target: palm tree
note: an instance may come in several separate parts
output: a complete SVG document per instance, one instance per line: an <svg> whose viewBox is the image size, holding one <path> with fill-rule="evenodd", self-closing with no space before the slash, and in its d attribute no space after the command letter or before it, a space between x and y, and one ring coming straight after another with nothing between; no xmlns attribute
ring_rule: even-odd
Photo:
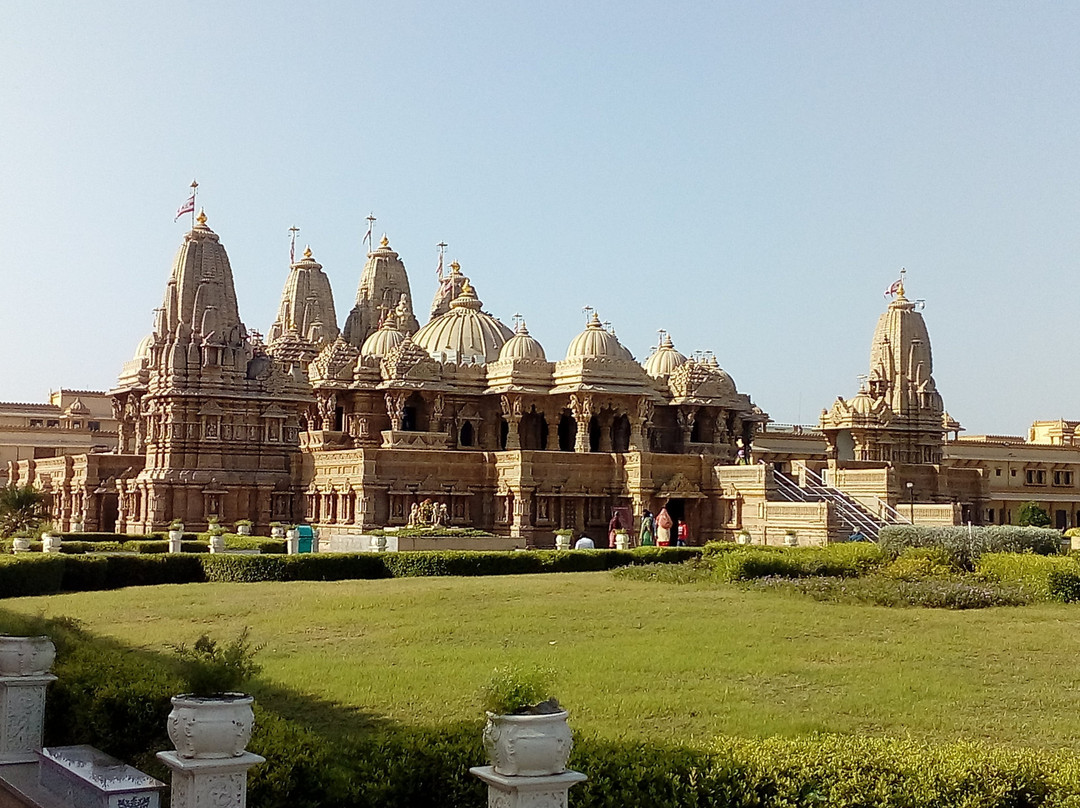
<svg viewBox="0 0 1080 808"><path fill-rule="evenodd" d="M40 522L49 518L50 497L47 493L37 490L30 484L22 486L10 485L0 489L0 535L10 536L20 531L36 528Z"/></svg>

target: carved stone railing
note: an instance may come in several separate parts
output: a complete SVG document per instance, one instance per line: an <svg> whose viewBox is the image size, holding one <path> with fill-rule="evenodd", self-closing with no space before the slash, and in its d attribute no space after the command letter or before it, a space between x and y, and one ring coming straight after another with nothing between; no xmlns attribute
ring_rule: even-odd
<svg viewBox="0 0 1080 808"><path fill-rule="evenodd" d="M410 448L433 449L443 449L447 447L449 436L447 432L432 432L385 430L381 432L383 440L382 448Z"/></svg>

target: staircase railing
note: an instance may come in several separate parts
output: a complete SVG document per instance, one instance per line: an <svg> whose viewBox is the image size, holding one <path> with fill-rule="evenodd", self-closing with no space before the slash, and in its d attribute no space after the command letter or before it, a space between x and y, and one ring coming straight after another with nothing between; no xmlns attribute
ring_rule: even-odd
<svg viewBox="0 0 1080 808"><path fill-rule="evenodd" d="M774 470L774 478L778 484L778 492L790 501L826 501L832 503L835 511L841 522L854 532L860 532L871 541L876 542L880 532L881 522L868 512L857 502L842 492L825 484L818 475L806 468L807 486L800 486L793 480L781 472ZM789 499L795 495L793 488L800 492L798 499Z"/></svg>

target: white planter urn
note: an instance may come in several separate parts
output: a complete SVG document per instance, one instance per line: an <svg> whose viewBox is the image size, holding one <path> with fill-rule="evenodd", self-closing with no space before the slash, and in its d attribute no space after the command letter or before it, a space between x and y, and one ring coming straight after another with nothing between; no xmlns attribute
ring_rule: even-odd
<svg viewBox="0 0 1080 808"><path fill-rule="evenodd" d="M74 521L71 528L72 532L79 533L84 532L84 523L81 521Z"/></svg>
<svg viewBox="0 0 1080 808"><path fill-rule="evenodd" d="M224 553L225 549L225 543L223 535L219 534L212 534L209 539L209 549L210 553Z"/></svg>
<svg viewBox="0 0 1080 808"><path fill-rule="evenodd" d="M385 536L377 535L372 535L369 540L369 547L372 552L384 552L387 547L387 539Z"/></svg>
<svg viewBox="0 0 1080 808"><path fill-rule="evenodd" d="M169 530L168 535L168 553L178 553L182 552L183 530Z"/></svg>
<svg viewBox="0 0 1080 808"><path fill-rule="evenodd" d="M286 540L287 554L291 555L299 553L299 531L295 528L291 528L286 533Z"/></svg>
<svg viewBox="0 0 1080 808"><path fill-rule="evenodd" d="M12 545L13 549L13 553L30 552L30 539L23 537L18 537L13 539Z"/></svg>
<svg viewBox="0 0 1080 808"><path fill-rule="evenodd" d="M784 545L788 547L794 547L798 546L798 538L796 533L792 532L785 533L784 541Z"/></svg>
<svg viewBox="0 0 1080 808"><path fill-rule="evenodd" d="M236 531L238 535L243 536L250 536L252 531L252 525L238 524L236 527Z"/></svg>
<svg viewBox="0 0 1080 808"><path fill-rule="evenodd" d="M564 773L573 743L571 731L567 723L567 711L543 715L497 715L489 712L487 723L483 732L483 744L496 773L505 776L544 776Z"/></svg>
<svg viewBox="0 0 1080 808"><path fill-rule="evenodd" d="M285 538L286 532L284 526L279 525L271 527L271 538L280 539Z"/></svg>
<svg viewBox="0 0 1080 808"><path fill-rule="evenodd" d="M48 673L55 659L55 646L47 636L22 637L18 636L0 636L0 676L6 677L17 676L40 676Z"/></svg>
<svg viewBox="0 0 1080 808"><path fill-rule="evenodd" d="M241 756L251 736L254 720L251 696L238 693L228 693L220 696L200 697L187 694L175 696L171 700L173 708L168 717L167 728L168 734L181 758L200 759L223 759Z"/></svg>
<svg viewBox="0 0 1080 808"><path fill-rule="evenodd" d="M742 545L749 545L751 541L750 533L746 532L741 532L736 535L736 540L737 544Z"/></svg>
<svg viewBox="0 0 1080 808"><path fill-rule="evenodd" d="M628 534L620 531L615 533L615 549L622 550L627 550L629 545Z"/></svg>
<svg viewBox="0 0 1080 808"><path fill-rule="evenodd" d="M57 553L61 552L62 538L58 535L50 533L42 534L43 553Z"/></svg>
<svg viewBox="0 0 1080 808"><path fill-rule="evenodd" d="M570 550L571 538L570 535L556 534L555 539L555 546L557 550Z"/></svg>

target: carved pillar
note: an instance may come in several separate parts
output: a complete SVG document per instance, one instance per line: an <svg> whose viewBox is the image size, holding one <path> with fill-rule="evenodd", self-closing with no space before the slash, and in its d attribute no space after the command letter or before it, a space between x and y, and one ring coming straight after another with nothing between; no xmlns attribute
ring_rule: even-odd
<svg viewBox="0 0 1080 808"><path fill-rule="evenodd" d="M515 451L520 449L520 424L523 414L523 406L520 396L501 395L501 402L502 413L508 424L508 430L506 450Z"/></svg>
<svg viewBox="0 0 1080 808"><path fill-rule="evenodd" d="M597 415L600 429L600 435L598 445L598 452L609 453L612 451L612 441L611 430L614 420L615 413L611 410L605 410Z"/></svg>
<svg viewBox="0 0 1080 808"><path fill-rule="evenodd" d="M512 511L510 515L510 536L515 538L526 536L532 527L532 513L533 491L529 489L524 489L517 492L513 497Z"/></svg>
<svg viewBox="0 0 1080 808"><path fill-rule="evenodd" d="M681 432L683 452L687 451L689 445L694 423L694 419L697 409L696 407L680 406L676 413L677 422Z"/></svg>
<svg viewBox="0 0 1080 808"><path fill-rule="evenodd" d="M589 425L593 411L593 400L591 395L574 393L570 397L570 407L577 427L574 452L587 453L589 449Z"/></svg>
<svg viewBox="0 0 1080 808"><path fill-rule="evenodd" d="M218 808L242 808L246 807L247 783L247 771L253 766L265 762L265 758L244 750L239 756L221 759L202 759L181 757L176 751L157 752L157 757L172 771L170 808L204 808L209 805Z"/></svg>
<svg viewBox="0 0 1080 808"><path fill-rule="evenodd" d="M434 397L431 408L431 415L429 425L429 430L433 432L444 432L443 420L444 418L445 402L444 396L440 393L437 393Z"/></svg>
<svg viewBox="0 0 1080 808"><path fill-rule="evenodd" d="M559 447L558 427L562 416L562 407L551 409L545 409L544 414L547 432L546 445L546 451L557 451Z"/></svg>
<svg viewBox="0 0 1080 808"><path fill-rule="evenodd" d="M387 392L384 396L387 411L391 424L391 429L395 431L401 431L405 412L405 405L406 397L404 392Z"/></svg>
<svg viewBox="0 0 1080 808"><path fill-rule="evenodd" d="M470 768L470 772L488 785L488 805L497 808L565 808L568 804L568 794L571 787L588 779L586 775L572 770L567 770L559 774L540 776L509 776L496 773L492 766Z"/></svg>

